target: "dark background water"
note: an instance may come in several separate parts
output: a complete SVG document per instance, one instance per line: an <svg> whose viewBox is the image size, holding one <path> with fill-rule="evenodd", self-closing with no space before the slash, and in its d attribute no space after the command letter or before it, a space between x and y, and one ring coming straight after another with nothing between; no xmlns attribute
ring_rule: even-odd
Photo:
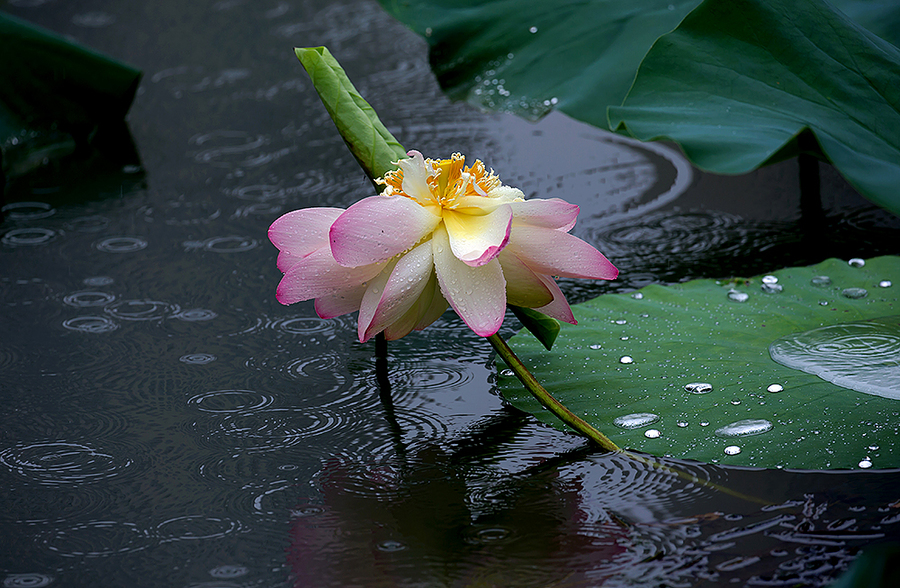
<svg viewBox="0 0 900 588"><path fill-rule="evenodd" d="M693 171L672 147L636 145L554 114L536 125L446 101L427 67L426 45L369 1L220 1L135 3L120 1L5 0L0 8L142 68L144 77L127 120L140 161L124 161L127 150L77 152L8 185L0 234L0 395L5 410L0 418L0 574L4 586L567 586L618 585L823 585L847 566L861 546L900 538L900 475L893 471L803 473L718 467L662 459L658 468L595 452L577 437L551 429L503 405L496 391L490 348L449 312L431 328L392 344L385 373L370 347L356 342L354 317L318 320L310 302L283 308L273 296L280 275L265 230L281 213L307 206L347 206L372 190L332 125L291 48L326 44L401 143L437 158L458 151L484 160L508 183L535 197L561 196L583 207L576 233L595 244L621 269L621 279L610 283L564 282L572 300L694 278L750 275L786 266L898 252L898 219L871 206L823 164L822 211L801 211L795 160L734 179ZM753 493L753 499L731 494L722 487ZM502 334L515 332L511 317Z"/></svg>

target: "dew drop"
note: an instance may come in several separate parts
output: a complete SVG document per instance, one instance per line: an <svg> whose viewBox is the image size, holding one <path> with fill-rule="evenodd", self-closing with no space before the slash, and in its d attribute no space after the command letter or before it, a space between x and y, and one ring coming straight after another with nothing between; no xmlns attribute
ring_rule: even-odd
<svg viewBox="0 0 900 588"><path fill-rule="evenodd" d="M741 453L741 447L737 446L732 445L734 446L729 446L724 449L724 453L727 455L736 455L740 453Z"/></svg>
<svg viewBox="0 0 900 588"><path fill-rule="evenodd" d="M773 283L763 283L761 287L761 291L768 294L779 293L783 291L783 287L781 284Z"/></svg>
<svg viewBox="0 0 900 588"><path fill-rule="evenodd" d="M726 437L738 437L758 435L766 432L772 429L773 423L763 419L745 419L729 424L719 428L714 432L718 435Z"/></svg>
<svg viewBox="0 0 900 588"><path fill-rule="evenodd" d="M708 383L691 383L684 386L685 391L695 394L705 394L710 392L713 390L713 386Z"/></svg>
<svg viewBox="0 0 900 588"><path fill-rule="evenodd" d="M620 363L625 364L629 364L633 363L633 358L629 356L622 356L619 360Z"/></svg>
<svg viewBox="0 0 900 588"><path fill-rule="evenodd" d="M866 261L861 258L851 258L848 262L849 265L853 267L861 267L865 266L865 262Z"/></svg>
<svg viewBox="0 0 900 588"><path fill-rule="evenodd" d="M588 346L590 347L589 348L593 350L601 349L603 345L599 344L592 344Z"/></svg>
<svg viewBox="0 0 900 588"><path fill-rule="evenodd" d="M676 425L680 428L684 428L688 426L689 424L688 422L684 421L677 421Z"/></svg>
<svg viewBox="0 0 900 588"><path fill-rule="evenodd" d="M707 421L702 421L699 423L701 427L705 427L709 425L709 422Z"/></svg>
<svg viewBox="0 0 900 588"><path fill-rule="evenodd" d="M615 321L615 324L620 325L626 324L628 322L624 319L619 319Z"/></svg>
<svg viewBox="0 0 900 588"><path fill-rule="evenodd" d="M636 292L631 295L631 297L634 299L639 300L643 299L643 294L640 292Z"/></svg>
<svg viewBox="0 0 900 588"><path fill-rule="evenodd" d="M822 287L831 286L832 282L829 276L816 276L811 279L811 284L818 287Z"/></svg>
<svg viewBox="0 0 900 588"><path fill-rule="evenodd" d="M773 384L772 384L767 387L767 391L771 393L778 393L783 391L784 387L780 384L775 383Z"/></svg>
<svg viewBox="0 0 900 588"><path fill-rule="evenodd" d="M821 300L817 303L821 306L828 306L829 302L825 300Z"/></svg>
<svg viewBox="0 0 900 588"><path fill-rule="evenodd" d="M841 294L845 297L849 299L861 299L866 297L868 293L864 288L847 288L842 290Z"/></svg>
<svg viewBox="0 0 900 588"><path fill-rule="evenodd" d="M737 302L742 302L740 303L746 302L749 298L749 294L742 292L733 289L728 292L727 297L731 300Z"/></svg>
<svg viewBox="0 0 900 588"><path fill-rule="evenodd" d="M632 414L621 416L614 419L613 423L617 426L628 429L638 428L649 424L658 420L659 416L652 413L635 413Z"/></svg>
<svg viewBox="0 0 900 588"><path fill-rule="evenodd" d="M645 438L655 439L660 437L661 436L661 432L659 430L655 429L648 429L644 434Z"/></svg>
<svg viewBox="0 0 900 588"><path fill-rule="evenodd" d="M876 445L872 445L867 448L871 451L877 451L879 448L880 447Z"/></svg>
<svg viewBox="0 0 900 588"><path fill-rule="evenodd" d="M778 278L776 276L772 275L767 275L762 277L762 282L766 284L774 284L778 282Z"/></svg>
<svg viewBox="0 0 900 588"><path fill-rule="evenodd" d="M741 403L742 402L738 399L733 399L731 402L732 405L740 405Z"/></svg>
<svg viewBox="0 0 900 588"><path fill-rule="evenodd" d="M512 369L504 369L500 371L500 375L507 377L511 377L515 375Z"/></svg>
<svg viewBox="0 0 900 588"><path fill-rule="evenodd" d="M892 282L889 280L883 280L878 283L879 287L883 288L887 288L892 286Z"/></svg>
<svg viewBox="0 0 900 588"><path fill-rule="evenodd" d="M858 465L859 468L866 469L871 468L873 464L871 460L867 457L859 462Z"/></svg>
<svg viewBox="0 0 900 588"><path fill-rule="evenodd" d="M535 26L532 26L529 28L529 32L533 34L537 32L538 30L539 29Z"/></svg>

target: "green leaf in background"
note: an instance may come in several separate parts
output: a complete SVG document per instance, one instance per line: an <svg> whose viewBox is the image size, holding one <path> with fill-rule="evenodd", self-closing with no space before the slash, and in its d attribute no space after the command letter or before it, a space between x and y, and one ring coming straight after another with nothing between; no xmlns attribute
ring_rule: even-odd
<svg viewBox="0 0 900 588"><path fill-rule="evenodd" d="M900 193L896 190L900 152L900 83L900 57L896 48L857 26L822 0L751 0L661 1L590 0L549 3L543 0L418 0L411 2L380 0L388 11L428 40L432 67L448 95L488 108L536 119L553 108L600 128L622 127L641 140L669 138L681 143L694 164L716 173L743 173L763 164L797 155L796 134L808 127L814 131L825 155L864 196L895 213L900 213ZM891 42L900 44L900 3L871 0L836 0L834 4L860 24ZM607 107L619 107L627 93L626 109L615 109L608 119ZM649 52L653 42L673 29Z"/></svg>
<svg viewBox="0 0 900 588"><path fill-rule="evenodd" d="M23 175L41 165L44 160L71 154L78 145L88 144L95 136L98 128L121 124L133 101L141 76L137 69L28 22L0 13L0 160L2 167L0 174L10 178Z"/></svg>
<svg viewBox="0 0 900 588"><path fill-rule="evenodd" d="M862 268L834 258L812 267L783 269L772 274L778 283L759 277L727 283L704 279L673 286L650 285L635 293L608 295L572 307L579 325L563 325L552 354L531 337L514 336L509 344L550 393L622 448L707 462L749 466L809 469L900 467L900 257L883 257L869 260ZM825 326L856 322L871 327L870 319L878 319L872 336L824 339L809 349L826 354L822 362L842 358L849 374L858 373L864 382L877 377L895 394L893 399L841 387L806 372L774 362L768 348L776 341ZM514 377L500 374L501 392L513 405L556 427L559 422L525 392ZM818 363L818 356L806 362Z"/></svg>
<svg viewBox="0 0 900 588"><path fill-rule="evenodd" d="M610 126L642 140L670 139L678 142L688 157L699 167L719 173L744 173L772 161L798 154L796 136L807 128L815 134L823 154L862 195L898 215L900 210L900 50L848 20L821 0L706 0L673 32L660 38L644 59L633 86L621 107L610 107Z"/></svg>
<svg viewBox="0 0 900 588"><path fill-rule="evenodd" d="M383 177L386 172L396 168L392 162L407 157L405 150L381 122L374 110L359 94L337 61L325 47L296 48L295 53L309 75L316 90L344 140L364 170L372 179Z"/></svg>
<svg viewBox="0 0 900 588"><path fill-rule="evenodd" d="M398 0L381 0L382 6L396 18L424 37L429 44L431 65L443 89L454 99L464 99L486 108L514 113L532 119L538 118L555 107L578 119L603 128L607 125L606 107L611 104L619 105L628 91L640 62L654 41L661 35L673 29L700 0L562 0L554 2L543 0L417 0L410 2Z"/></svg>

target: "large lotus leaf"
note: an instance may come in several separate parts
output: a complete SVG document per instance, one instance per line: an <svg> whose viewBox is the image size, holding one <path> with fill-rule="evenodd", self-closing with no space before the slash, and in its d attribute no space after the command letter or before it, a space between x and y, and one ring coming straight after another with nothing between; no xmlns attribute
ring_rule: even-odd
<svg viewBox="0 0 900 588"><path fill-rule="evenodd" d="M797 135L808 128L815 134L822 152L860 193L880 205L900 215L900 75L900 50L866 31L820 0L707 0L687 17L675 31L658 39L642 63L634 84L622 106L609 108L610 126L644 140L668 138L678 142L688 157L699 167L721 173L745 173L769 161L797 154Z"/></svg>
<svg viewBox="0 0 900 588"><path fill-rule="evenodd" d="M417 0L413 2L398 0L380 0L386 10L426 39L430 46L431 65L443 89L454 99L465 99L485 108L511 112L530 118L538 118L555 107L578 119L603 128L607 126L606 107L622 103L642 58L656 39L676 26L701 0L561 0L554 2L543 0Z"/></svg>
<svg viewBox="0 0 900 588"><path fill-rule="evenodd" d="M411 2L380 0L387 10L429 41L431 65L445 91L453 98L468 100L480 106L535 118L555 107L577 119L602 128L621 126L639 139L670 138L679 142L697 166L719 173L743 173L770 161L791 157L799 151L794 137L807 126L815 131L826 156L864 196L900 214L900 196L897 191L900 132L900 58L897 49L858 26L863 26L892 42L900 43L900 3L879 1L837 0L834 4L853 18L853 23L823 0L725 0L683 1L572 0L552 3L541 0L418 0ZM626 109L615 109L608 120L607 108L619 106L627 94Z"/></svg>
<svg viewBox="0 0 900 588"><path fill-rule="evenodd" d="M729 282L698 280L671 286L650 285L635 293L606 295L573 307L579 325L564 325L552 353L528 334L514 335L510 345L549 392L621 447L653 454L748 466L814 469L900 466L900 257L879 257L860 267L833 258L815 266L774 271L778 285L770 286L759 277ZM823 375L836 380L834 371L856 381L857 388L895 396L890 398L839 386L816 375L777 363L771 358L769 348L778 341L780 350L799 340L809 343L797 353L808 368L829 366ZM514 405L555 426L563 427L526 392L515 378L501 371L500 385L503 395ZM850 337L821 327L849 324L859 327ZM710 384L707 393L690 392L690 384ZM744 436L727 428L745 420ZM820 329L805 339L796 335Z"/></svg>

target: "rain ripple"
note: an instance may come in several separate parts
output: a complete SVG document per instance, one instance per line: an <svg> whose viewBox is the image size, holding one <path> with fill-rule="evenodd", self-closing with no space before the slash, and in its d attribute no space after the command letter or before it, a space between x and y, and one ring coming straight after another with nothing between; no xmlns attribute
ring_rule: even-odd
<svg viewBox="0 0 900 588"><path fill-rule="evenodd" d="M16 474L45 486L59 486L76 485L119 476L134 463L130 459L117 457L82 444L57 441L32 444L10 448L0 451L0 463Z"/></svg>

